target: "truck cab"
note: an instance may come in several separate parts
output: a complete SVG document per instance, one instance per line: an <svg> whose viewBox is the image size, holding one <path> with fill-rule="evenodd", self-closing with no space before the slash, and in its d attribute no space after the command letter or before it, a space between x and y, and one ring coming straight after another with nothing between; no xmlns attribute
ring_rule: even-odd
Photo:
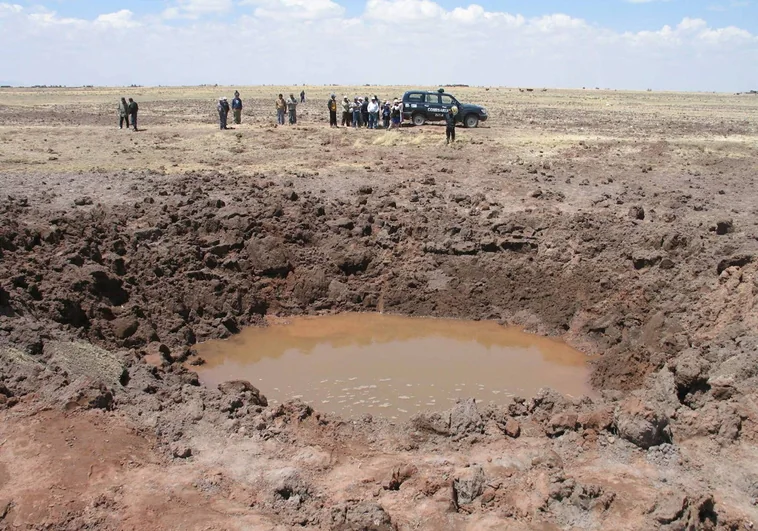
<svg viewBox="0 0 758 531"><path fill-rule="evenodd" d="M477 127L480 122L487 120L488 116L485 108L477 105L461 103L453 96L441 89L435 92L429 91L407 91L403 97L403 119L411 121L417 126L421 126L428 122L443 121L451 106L457 108L456 122L468 127Z"/></svg>

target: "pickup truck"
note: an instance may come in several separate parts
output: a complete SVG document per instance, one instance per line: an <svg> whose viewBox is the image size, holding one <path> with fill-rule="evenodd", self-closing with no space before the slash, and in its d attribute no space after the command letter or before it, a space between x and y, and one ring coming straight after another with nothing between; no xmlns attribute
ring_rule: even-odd
<svg viewBox="0 0 758 531"><path fill-rule="evenodd" d="M435 92L429 91L407 91L403 97L403 118L410 121L417 126L421 126L428 122L445 120L445 115L451 107L455 106L458 110L456 121L468 128L475 128L482 122L487 120L488 116L486 109L481 106L470 104L461 103L453 96L441 89Z"/></svg>

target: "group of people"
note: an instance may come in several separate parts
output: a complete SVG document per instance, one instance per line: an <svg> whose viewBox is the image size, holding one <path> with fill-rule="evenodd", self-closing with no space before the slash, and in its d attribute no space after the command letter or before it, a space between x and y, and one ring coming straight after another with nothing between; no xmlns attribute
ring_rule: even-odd
<svg viewBox="0 0 758 531"><path fill-rule="evenodd" d="M220 97L217 105L217 109L219 116L219 121L220 129L224 130L228 129L228 115L231 109L233 114L234 124L241 124L241 120L243 105L239 92L235 90L234 97L230 105L226 97Z"/></svg>
<svg viewBox="0 0 758 531"><path fill-rule="evenodd" d="M351 102L346 95L339 103L335 94L331 94L328 104L330 127L339 127L337 114L341 111L341 125L345 127L377 129L381 127L385 129L399 128L403 120L403 103L397 98L391 103L388 99L383 102L375 95L371 97L355 97ZM288 119L290 125L297 124L297 105L305 101L305 92L301 91L299 100L291 93L287 99L280 93L275 103L278 125L284 125ZM235 91L234 96L230 104L226 97L219 97L217 105L220 130L228 129L228 113L232 111L234 124L241 124L243 105L239 91ZM119 105L120 129L126 124L127 129L131 126L137 131L137 122L138 104L131 98L122 98ZM446 116L446 129L447 142L455 141L455 126L457 109L453 106Z"/></svg>
<svg viewBox="0 0 758 531"><path fill-rule="evenodd" d="M122 97L119 104L119 128L123 130L124 124L128 130L131 124L135 132L138 130L137 126L138 104L131 98L127 100L123 97Z"/></svg>
<svg viewBox="0 0 758 531"><path fill-rule="evenodd" d="M298 101L292 93L285 101L283 94L279 94L275 104L277 115L277 121L278 125L284 125L287 117L291 126L297 123L297 109ZM303 91L300 96L300 103L305 102L305 92Z"/></svg>
<svg viewBox="0 0 758 531"><path fill-rule="evenodd" d="M337 114L340 109L342 116L341 125L346 127L376 129L380 128L380 118L382 128L389 129L401 127L403 113L403 105L401 101L396 99L391 103L387 100L382 103L378 96L355 97L351 102L346 95L338 105L335 94L331 94L327 106L329 111L331 127L339 127Z"/></svg>

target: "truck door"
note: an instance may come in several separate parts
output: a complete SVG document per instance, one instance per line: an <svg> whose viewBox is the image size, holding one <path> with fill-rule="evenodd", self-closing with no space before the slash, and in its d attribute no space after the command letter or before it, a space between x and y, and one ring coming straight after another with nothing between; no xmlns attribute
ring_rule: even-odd
<svg viewBox="0 0 758 531"><path fill-rule="evenodd" d="M448 94L440 94L440 100L441 104L440 107L443 108L445 113L447 113L451 107L456 106L460 109L459 105L455 98ZM456 114L456 121L460 121L460 116Z"/></svg>
<svg viewBox="0 0 758 531"><path fill-rule="evenodd" d="M441 106L440 98L440 94L436 93L428 93L426 96L426 105L427 119L431 121L438 121L444 119L444 110Z"/></svg>

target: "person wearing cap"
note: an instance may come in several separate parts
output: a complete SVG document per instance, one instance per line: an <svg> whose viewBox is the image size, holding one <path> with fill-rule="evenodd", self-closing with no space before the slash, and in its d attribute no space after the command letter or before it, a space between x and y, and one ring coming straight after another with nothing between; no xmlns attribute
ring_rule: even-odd
<svg viewBox="0 0 758 531"><path fill-rule="evenodd" d="M282 94L279 94L276 103L277 117L277 121L279 125L285 125L285 115L287 108L287 104Z"/></svg>
<svg viewBox="0 0 758 531"><path fill-rule="evenodd" d="M129 118L133 127L133 130L136 131L138 130L137 123L137 116L139 108L137 103L131 98L129 98L128 102L127 110Z"/></svg>
<svg viewBox="0 0 758 531"><path fill-rule="evenodd" d="M337 120L337 108L336 95L331 93L331 97L328 101L328 105L330 123L330 127L338 127Z"/></svg>
<svg viewBox="0 0 758 531"><path fill-rule="evenodd" d="M228 115L229 111L229 105L227 100L224 96L218 99L217 109L219 114L219 125L221 130L225 130L228 129L227 124Z"/></svg>
<svg viewBox="0 0 758 531"><path fill-rule="evenodd" d="M458 111L457 107L453 106L448 110L445 116L446 126L446 136L447 144L450 144L450 142L454 142L455 140L456 115Z"/></svg>
<svg viewBox="0 0 758 531"><path fill-rule="evenodd" d="M345 96L341 104L342 116L342 125L346 127L350 127L352 119L351 112L350 103L347 96Z"/></svg>
<svg viewBox="0 0 758 531"><path fill-rule="evenodd" d="M296 110L298 103L293 94L290 94L289 98L286 103L287 103L287 108L289 115L289 125L293 125L297 123L297 119Z"/></svg>
<svg viewBox="0 0 758 531"><path fill-rule="evenodd" d="M237 91L235 91L233 101L232 99L231 108L233 112L234 122L236 124L241 124L241 120L242 110L243 106L242 101L240 98L240 93Z"/></svg>
<svg viewBox="0 0 758 531"><path fill-rule="evenodd" d="M368 129L376 129L378 124L379 108L379 104L376 98L372 96L371 101L367 106L368 116Z"/></svg>

